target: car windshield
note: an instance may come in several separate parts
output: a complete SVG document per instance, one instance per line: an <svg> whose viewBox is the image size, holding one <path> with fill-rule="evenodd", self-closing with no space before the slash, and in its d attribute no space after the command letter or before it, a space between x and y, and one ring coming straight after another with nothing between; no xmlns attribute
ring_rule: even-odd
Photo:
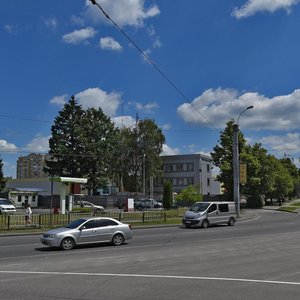
<svg viewBox="0 0 300 300"><path fill-rule="evenodd" d="M0 200L0 205L11 205L12 204L9 200L3 199Z"/></svg>
<svg viewBox="0 0 300 300"><path fill-rule="evenodd" d="M196 203L192 206L191 206L189 210L195 212L202 212L206 210L210 204L208 203Z"/></svg>
<svg viewBox="0 0 300 300"><path fill-rule="evenodd" d="M79 219L77 220L72 222L66 226L66 228L70 228L73 229L78 227L86 221L86 219Z"/></svg>

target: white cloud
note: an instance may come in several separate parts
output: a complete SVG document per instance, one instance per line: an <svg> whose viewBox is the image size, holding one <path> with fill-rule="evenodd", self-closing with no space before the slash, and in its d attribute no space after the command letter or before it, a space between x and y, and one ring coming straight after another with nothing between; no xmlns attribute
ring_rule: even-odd
<svg viewBox="0 0 300 300"><path fill-rule="evenodd" d="M4 29L10 34L15 34L19 31L18 26L14 25L9 24L5 25L4 24Z"/></svg>
<svg viewBox="0 0 300 300"><path fill-rule="evenodd" d="M71 23L74 25L84 26L85 22L85 20L81 17L74 15L72 15L70 19Z"/></svg>
<svg viewBox="0 0 300 300"><path fill-rule="evenodd" d="M78 44L87 40L93 37L94 37L97 32L92 27L88 27L83 29L73 31L73 32L66 34L62 37L65 42L71 44Z"/></svg>
<svg viewBox="0 0 300 300"><path fill-rule="evenodd" d="M68 96L67 94L63 94L65 95L57 96L53 97L50 101L51 104L60 105L58 106L63 106L67 101Z"/></svg>
<svg viewBox="0 0 300 300"><path fill-rule="evenodd" d="M299 153L300 145L300 134L298 133L289 133L286 135L280 136L276 135L264 137L259 140L260 143L264 146L270 149L274 152L278 154L283 155L284 153L293 154Z"/></svg>
<svg viewBox="0 0 300 300"><path fill-rule="evenodd" d="M240 113L249 106L254 105L253 109L243 114L239 122L244 128L259 130L267 129L272 130L287 130L298 129L300 125L299 110L300 112L300 90L296 90L290 94L277 96L269 98L254 92L247 92L239 95L238 91L231 89L223 89L219 88L206 90L203 94L194 99L191 103L185 103L178 107L177 111L179 115L185 122L208 126L212 124L217 128L224 128L226 123L231 119L237 120Z"/></svg>
<svg viewBox="0 0 300 300"><path fill-rule="evenodd" d="M145 7L144 0L113 0L115 1L107 0L101 0L101 6L106 13L121 27L128 26L132 26L139 27L143 26L145 19L150 18L156 16L160 13L158 6L154 5L150 7ZM95 23L103 22L107 22L107 19L99 9L88 0L86 0L86 7L83 15L91 21Z"/></svg>
<svg viewBox="0 0 300 300"><path fill-rule="evenodd" d="M180 152L178 148L172 148L165 144L163 146L163 153L162 151L161 156L172 155L176 155L180 154Z"/></svg>
<svg viewBox="0 0 300 300"><path fill-rule="evenodd" d="M165 130L166 131L171 129L171 125L167 123L168 124L164 124L161 126L162 130Z"/></svg>
<svg viewBox="0 0 300 300"><path fill-rule="evenodd" d="M232 14L234 16L239 19L240 18L245 18L253 15L257 13L257 12L261 12L264 11L272 13L280 9L284 9L288 12L290 11L292 6L295 5L300 2L300 0L248 0L243 6L239 8L235 8Z"/></svg>
<svg viewBox="0 0 300 300"><path fill-rule="evenodd" d="M23 149L29 152L39 153L43 153L48 152L49 148L49 136L47 137L37 135L30 143L28 143Z"/></svg>
<svg viewBox="0 0 300 300"><path fill-rule="evenodd" d="M0 140L0 151L5 152L16 152L18 149L18 147L13 144L9 143L5 140Z"/></svg>
<svg viewBox="0 0 300 300"><path fill-rule="evenodd" d="M100 107L106 115L110 116L114 116L118 108L121 101L121 94L119 93L114 92L108 93L104 91L99 88L89 88L75 95L75 99L77 99L79 104L82 105L83 109L91 108L92 107L96 108L96 109Z"/></svg>
<svg viewBox="0 0 300 300"><path fill-rule="evenodd" d="M137 102L128 102L129 105L133 105L134 106L136 110L141 111L145 113L154 113L154 110L159 108L159 106L158 104L154 102L150 102L145 104Z"/></svg>
<svg viewBox="0 0 300 300"><path fill-rule="evenodd" d="M112 122L114 122L116 127L120 128L127 127L134 127L136 123L136 119L130 116L117 116L119 117L114 117L112 118Z"/></svg>
<svg viewBox="0 0 300 300"><path fill-rule="evenodd" d="M58 25L58 22L56 18L43 18L43 21L46 26L47 27L52 29L56 29Z"/></svg>
<svg viewBox="0 0 300 300"><path fill-rule="evenodd" d="M122 50L122 46L115 40L111 37L105 37L100 39L99 45L101 49L108 50L120 51Z"/></svg>

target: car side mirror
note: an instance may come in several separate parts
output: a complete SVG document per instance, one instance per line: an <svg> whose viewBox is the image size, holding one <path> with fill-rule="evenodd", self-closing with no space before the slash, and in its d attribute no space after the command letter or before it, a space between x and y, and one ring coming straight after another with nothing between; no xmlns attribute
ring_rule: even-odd
<svg viewBox="0 0 300 300"><path fill-rule="evenodd" d="M82 226L78 229L81 231L84 229L86 229L86 227L84 226Z"/></svg>

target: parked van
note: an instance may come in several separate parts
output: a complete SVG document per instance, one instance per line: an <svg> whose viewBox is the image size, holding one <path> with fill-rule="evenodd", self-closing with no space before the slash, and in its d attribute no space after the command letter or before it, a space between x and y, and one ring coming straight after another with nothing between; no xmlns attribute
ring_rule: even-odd
<svg viewBox="0 0 300 300"><path fill-rule="evenodd" d="M184 216L182 222L185 227L196 227L200 226L206 229L209 225L218 224L228 224L229 226L233 226L237 218L234 202L197 202L192 206L190 207L188 211L186 211Z"/></svg>

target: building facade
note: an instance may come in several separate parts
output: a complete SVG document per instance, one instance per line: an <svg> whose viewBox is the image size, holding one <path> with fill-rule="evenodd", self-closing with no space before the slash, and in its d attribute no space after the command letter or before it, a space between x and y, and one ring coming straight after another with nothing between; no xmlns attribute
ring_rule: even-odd
<svg viewBox="0 0 300 300"><path fill-rule="evenodd" d="M212 158L201 154L188 154L184 155L178 155L162 156L162 174L161 178L156 179L154 185L154 194L158 195L163 193L163 183L166 181L171 181L173 188L173 192L180 193L182 189L186 188L187 186L192 185L199 186L200 193L204 195L216 195L220 194L220 184L215 179L212 175Z"/></svg>
<svg viewBox="0 0 300 300"><path fill-rule="evenodd" d="M46 154L36 154L32 153L27 156L19 157L17 161L17 172L16 177L17 179L36 178L44 178L48 177L48 174L43 171L43 170L46 165L46 160L51 158L50 157L50 156Z"/></svg>

